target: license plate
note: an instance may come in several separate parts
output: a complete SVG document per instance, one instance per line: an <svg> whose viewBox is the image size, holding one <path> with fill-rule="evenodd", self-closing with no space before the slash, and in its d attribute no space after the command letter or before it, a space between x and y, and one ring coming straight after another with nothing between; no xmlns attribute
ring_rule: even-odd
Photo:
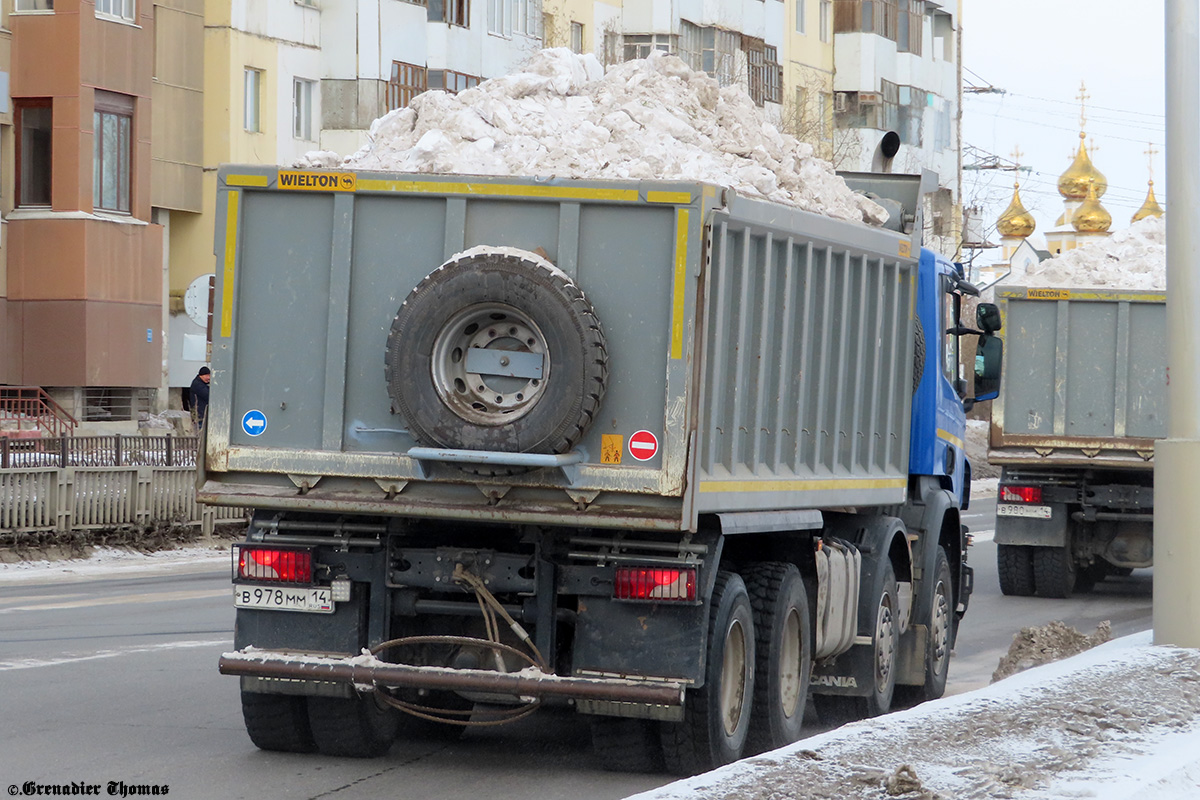
<svg viewBox="0 0 1200 800"><path fill-rule="evenodd" d="M245 586L234 586L234 605L238 608L293 611L313 613L333 613L335 609L330 588L288 588Z"/></svg>
<svg viewBox="0 0 1200 800"><path fill-rule="evenodd" d="M1018 504L997 504L997 516L1024 517L1028 518L1049 519L1052 517L1052 509L1048 506L1038 506Z"/></svg>

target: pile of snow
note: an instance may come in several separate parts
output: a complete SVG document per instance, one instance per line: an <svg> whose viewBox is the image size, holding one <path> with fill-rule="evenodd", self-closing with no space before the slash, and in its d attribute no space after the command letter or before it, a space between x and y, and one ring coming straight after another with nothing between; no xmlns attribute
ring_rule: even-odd
<svg viewBox="0 0 1200 800"><path fill-rule="evenodd" d="M1111 622L1102 621L1092 635L1086 635L1060 621L1052 621L1046 625L1022 628L1014 637L1009 650L1002 658L992 677L993 683L1022 671L1080 653L1111 640Z"/></svg>
<svg viewBox="0 0 1200 800"><path fill-rule="evenodd" d="M844 220L882 225L888 214L881 206L851 191L828 163L814 156L813 147L777 130L740 86L721 87L710 75L692 70L678 57L661 54L615 65L606 74L594 56L557 48L538 52L523 71L484 81L477 87L454 94L434 90L418 95L408 107L392 111L372 124L367 145L346 159L327 151L311 152L295 166L420 173L551 176L557 178L703 181Z"/></svg>
<svg viewBox="0 0 1200 800"><path fill-rule="evenodd" d="M1166 219L1150 217L1136 223L1126 230L1116 232L1107 238L1089 242L1030 268L1023 282L1031 286L1060 287L1093 287L1131 289L1166 290Z"/></svg>
<svg viewBox="0 0 1200 800"><path fill-rule="evenodd" d="M759 757L634 796L639 800L885 800L890 797L954 800L1061 800L1068 797L1098 800L1177 800L1200 797L1200 651L1152 646L1147 632L1104 644L1072 658L1030 670L978 690L872 720L847 725Z"/></svg>

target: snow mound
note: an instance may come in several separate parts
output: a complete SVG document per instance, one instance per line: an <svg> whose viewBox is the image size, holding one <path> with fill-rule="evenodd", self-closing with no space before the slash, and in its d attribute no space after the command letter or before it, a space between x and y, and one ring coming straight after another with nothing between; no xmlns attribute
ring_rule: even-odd
<svg viewBox="0 0 1200 800"><path fill-rule="evenodd" d="M341 168L416 173L549 176L575 179L680 180L712 182L736 191L848 221L883 224L888 212L872 201L850 190L829 163L815 156L812 147L777 129L739 86L722 87L708 74L691 70L680 58L657 53L646 59L620 63L605 72L594 56L556 48L538 52L521 72L494 78L454 95L435 90L419 94L408 107L390 112L372 123L367 146L343 159L328 151L312 151L294 166L302 168Z"/></svg>
<svg viewBox="0 0 1200 800"><path fill-rule="evenodd" d="M1025 670L1080 653L1111 640L1111 625L1109 621L1102 621L1092 635L1086 635L1060 621L1052 621L1048 625L1022 628L1014 637L1009 650L1001 660L992 677L993 683Z"/></svg>
<svg viewBox="0 0 1200 800"><path fill-rule="evenodd" d="M1089 242L1030 268L1024 282L1031 286L1060 287L1085 287L1166 290L1166 219L1150 217L1142 220L1125 230L1117 232L1105 239Z"/></svg>
<svg viewBox="0 0 1200 800"><path fill-rule="evenodd" d="M1181 800L1200 796L1200 651L1150 645L1149 632L1102 645L1082 654L1017 675L980 690L839 728L763 755L634 796L628 800L880 800L895 796L924 800L1061 800L1065 798Z"/></svg>

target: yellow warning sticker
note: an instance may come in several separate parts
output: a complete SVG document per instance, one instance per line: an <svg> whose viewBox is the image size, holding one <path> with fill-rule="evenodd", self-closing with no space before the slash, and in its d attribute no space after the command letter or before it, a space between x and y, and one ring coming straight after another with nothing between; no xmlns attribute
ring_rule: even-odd
<svg viewBox="0 0 1200 800"><path fill-rule="evenodd" d="M620 464L623 451L623 436L611 434L602 434L601 463L606 464Z"/></svg>
<svg viewBox="0 0 1200 800"><path fill-rule="evenodd" d="M352 173L325 172L286 171L282 170L278 174L278 185L279 189L321 191L355 191L357 176Z"/></svg>
<svg viewBox="0 0 1200 800"><path fill-rule="evenodd" d="M907 258L911 257L911 242L907 240L901 240L898 244L898 253L900 257Z"/></svg>

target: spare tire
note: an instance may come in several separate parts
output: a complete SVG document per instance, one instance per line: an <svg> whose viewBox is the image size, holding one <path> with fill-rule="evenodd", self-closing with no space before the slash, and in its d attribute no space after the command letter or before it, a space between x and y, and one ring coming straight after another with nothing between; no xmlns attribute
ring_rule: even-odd
<svg viewBox="0 0 1200 800"><path fill-rule="evenodd" d="M411 434L420 444L457 449L558 454L567 452L581 439L595 417L606 388L608 361L605 336L594 310L578 286L567 275L536 254L513 249L474 248L450 259L427 277L409 294L394 319L386 345L385 376L394 411L404 416ZM520 469L479 465L463 467L478 474L512 474Z"/></svg>

